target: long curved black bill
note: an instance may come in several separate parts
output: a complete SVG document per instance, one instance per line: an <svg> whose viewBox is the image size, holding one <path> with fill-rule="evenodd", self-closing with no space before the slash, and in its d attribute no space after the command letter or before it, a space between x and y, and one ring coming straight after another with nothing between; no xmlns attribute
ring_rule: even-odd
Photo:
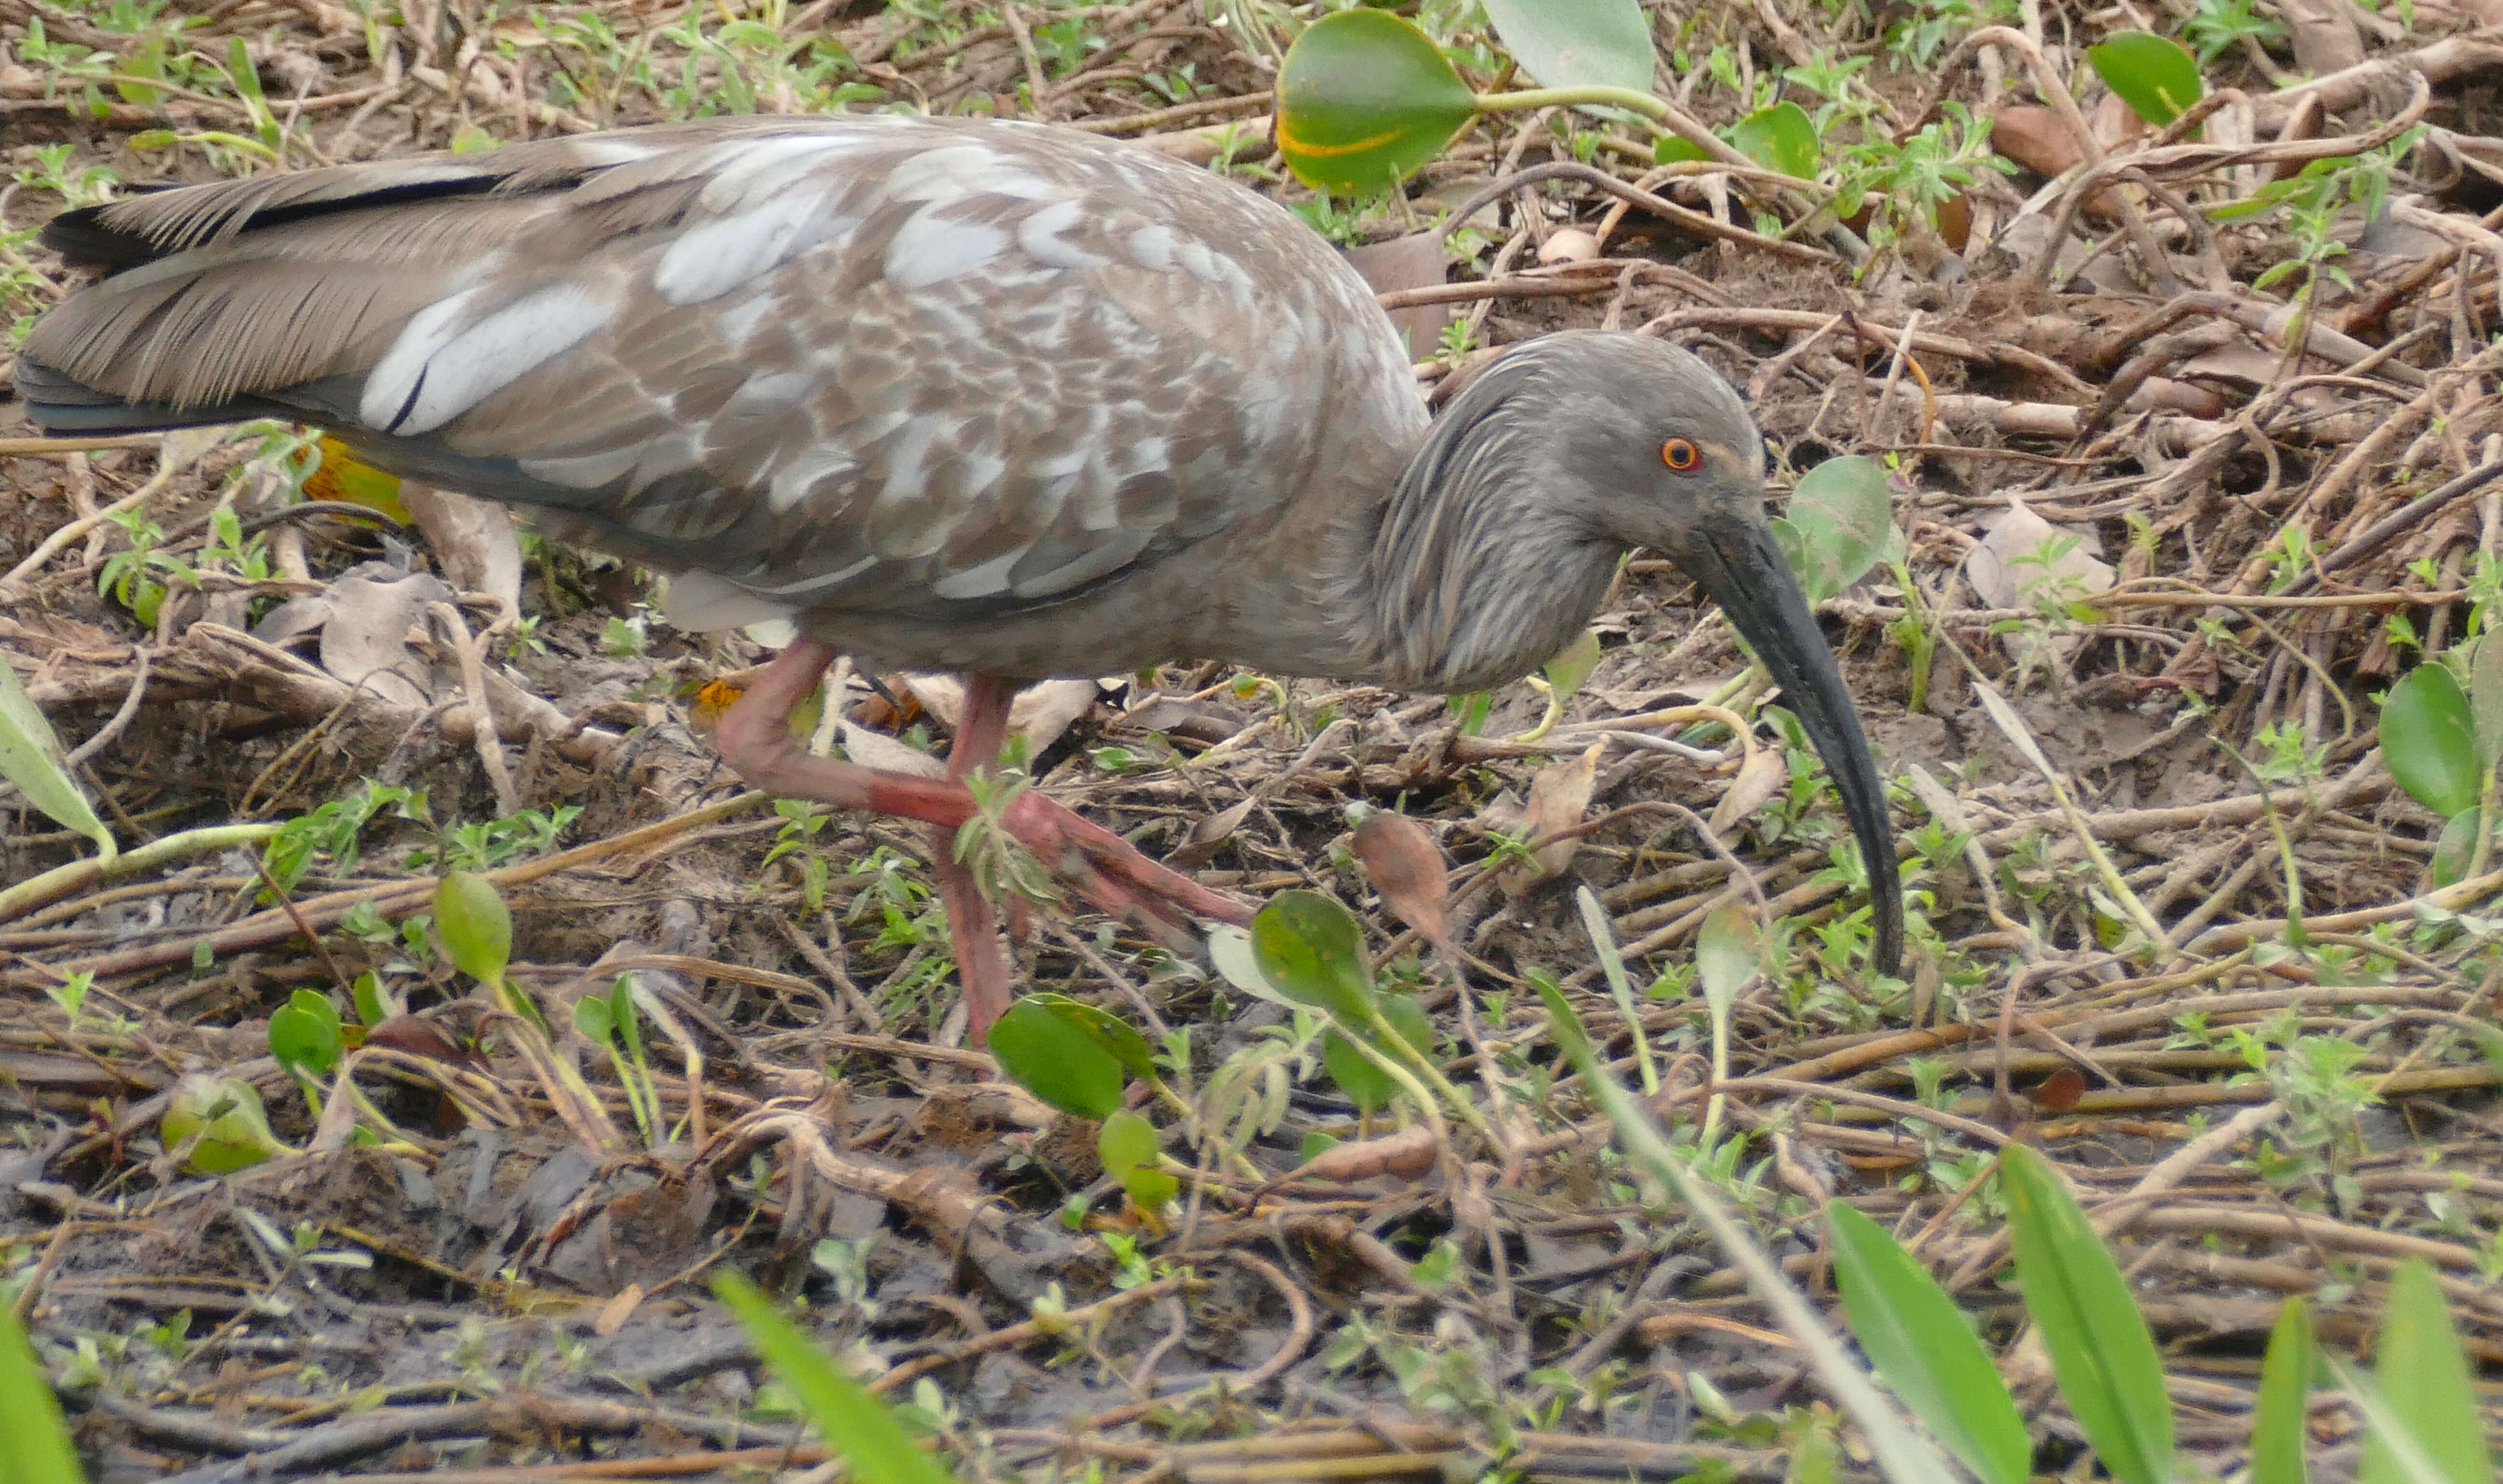
<svg viewBox="0 0 2503 1484"><path fill-rule="evenodd" d="M1778 684L1836 781L1847 816L1862 850L1870 885L1876 934L1874 964L1885 975L1900 976L1904 933L1903 909L1896 846L1881 782L1852 700L1834 657L1767 523L1758 515L1693 532L1688 549L1672 554L1680 567L1722 606Z"/></svg>

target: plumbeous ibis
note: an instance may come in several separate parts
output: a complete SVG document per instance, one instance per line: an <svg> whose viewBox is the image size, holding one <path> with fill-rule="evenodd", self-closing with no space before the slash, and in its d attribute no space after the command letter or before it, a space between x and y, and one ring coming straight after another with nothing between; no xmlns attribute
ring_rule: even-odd
<svg viewBox="0 0 2503 1484"><path fill-rule="evenodd" d="M1660 551L1723 605L1781 687L1834 773L1873 883L1878 966L1898 967L1903 921L1889 817L1852 701L1765 517L1765 445L1738 395L1694 355L1632 333L1556 332L1501 356L1430 423L1402 344L1360 277L1288 211L1230 181L1138 147L1019 121L866 116L709 120L169 190L56 217L43 240L102 275L35 325L16 373L32 420L54 432L110 432L273 417L326 427L363 460L401 475L530 508L544 528L669 573L670 617L696 630L787 617L800 635L721 722L722 754L755 787L928 822L976 1035L1011 1001L995 917L946 842L974 808L961 775L994 757L1018 682L1217 658L1264 672L1454 693L1533 672L1584 631L1629 548ZM785 719L840 651L874 665L962 672L969 696L944 780L903 777L806 754ZM1194 916L1242 921L1247 912L1028 788L1003 824L1086 900L1174 932Z"/></svg>

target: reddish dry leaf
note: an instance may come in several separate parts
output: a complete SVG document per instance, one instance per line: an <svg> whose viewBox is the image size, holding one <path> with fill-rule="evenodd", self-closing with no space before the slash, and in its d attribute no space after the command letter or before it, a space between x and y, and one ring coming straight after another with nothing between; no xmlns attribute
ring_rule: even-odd
<svg viewBox="0 0 2503 1484"><path fill-rule="evenodd" d="M1788 768L1781 754L1773 748L1759 748L1751 753L1712 814L1708 825L1718 835L1746 820L1787 785Z"/></svg>
<svg viewBox="0 0 2503 1484"><path fill-rule="evenodd" d="M596 1334L602 1337L611 1336L618 1332L643 1300L646 1293L640 1284L632 1284L602 1304L595 1319L594 1329Z"/></svg>
<svg viewBox="0 0 2503 1484"><path fill-rule="evenodd" d="M2056 177L2082 161L2083 155L2072 132L2053 110L2040 106L2022 105L2006 107L1993 119L1991 149L2014 162L2047 178Z"/></svg>
<svg viewBox="0 0 2503 1484"><path fill-rule="evenodd" d="M1366 812L1354 829L1351 847L1389 911L1438 949L1446 948L1447 926L1444 906L1449 889L1444 856L1426 830L1410 817L1392 811L1373 810Z"/></svg>
<svg viewBox="0 0 2503 1484"><path fill-rule="evenodd" d="M2073 1067L2060 1067L2031 1091L2030 1097L2038 1111L2049 1114L2063 1113L2074 1108L2085 1090L2085 1083L2082 1074Z"/></svg>
<svg viewBox="0 0 2503 1484"><path fill-rule="evenodd" d="M1605 744L1594 744L1579 757L1548 766L1533 778L1521 825L1526 838L1532 841L1582 822L1595 784L1595 768ZM1499 883L1507 893L1518 896L1541 880L1560 874L1569 863L1579 842L1565 839L1535 851L1534 866L1508 866Z"/></svg>
<svg viewBox="0 0 2503 1484"><path fill-rule="evenodd" d="M1432 1167L1438 1147L1429 1127L1418 1123L1393 1135L1334 1145L1298 1168L1287 1179L1310 1178L1347 1184L1383 1175L1414 1176Z"/></svg>

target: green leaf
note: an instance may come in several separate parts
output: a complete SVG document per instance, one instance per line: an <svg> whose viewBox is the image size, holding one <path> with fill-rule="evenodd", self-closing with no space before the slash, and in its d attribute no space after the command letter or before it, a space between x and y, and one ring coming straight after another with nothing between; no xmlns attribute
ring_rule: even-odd
<svg viewBox="0 0 2503 1484"><path fill-rule="evenodd" d="M1880 1378L1934 1435L1988 1484L2025 1484L2034 1451L2024 1424L2005 1384L1967 1319L1926 1270L1876 1223L1840 1200L1829 1201L1826 1214L1845 1317Z"/></svg>
<svg viewBox="0 0 2503 1484"><path fill-rule="evenodd" d="M2317 1365L2315 1340L2305 1301L2298 1295L2284 1301L2265 1354L2253 1416L2248 1484L2308 1484L2308 1402Z"/></svg>
<svg viewBox="0 0 2503 1484"><path fill-rule="evenodd" d="M1353 1026L1370 1023L1371 979L1363 959L1359 928L1352 914L1336 900L1309 889L1281 892L1255 916L1250 933L1256 961L1268 983L1296 1003L1325 1008Z"/></svg>
<svg viewBox="0 0 2503 1484"><path fill-rule="evenodd" d="M2449 1484L2490 1484L2497 1474L2486 1439L2469 1370L2433 1271L2422 1258L2409 1258L2393 1271L2375 1346L2374 1374L2381 1400L2391 1420ZM2421 1476L2404 1467L2398 1451L2378 1428L2368 1434L2357 1484L2423 1484Z"/></svg>
<svg viewBox="0 0 2503 1484"><path fill-rule="evenodd" d="M1102 1121L1119 1108L1124 1077L1120 1062L1080 1026L1028 999L1021 999L992 1026L988 1046L1008 1076L1050 1106L1079 1117Z"/></svg>
<svg viewBox="0 0 2503 1484"><path fill-rule="evenodd" d="M1653 147L1655 162L1661 164L1704 160L1712 157L1702 147L1681 136L1665 135L1656 138Z"/></svg>
<svg viewBox="0 0 2503 1484"><path fill-rule="evenodd" d="M2203 87L2197 64L2190 52L2175 42L2143 31L2122 31L2087 51L2088 61L2107 85L2145 121L2159 127L2166 126L2202 97Z"/></svg>
<svg viewBox="0 0 2503 1484"><path fill-rule="evenodd" d="M1786 101L1753 112L1731 128L1728 138L1733 146L1765 168L1803 180L1814 180L1821 155L1818 133L1808 115L1796 103Z"/></svg>
<svg viewBox="0 0 2503 1484"><path fill-rule="evenodd" d="M1518 60L1522 71L1546 88L1605 85L1649 93L1654 85L1654 52L1649 23L1638 0L1484 0L1487 15L1504 48Z"/></svg>
<svg viewBox="0 0 2503 1484"><path fill-rule="evenodd" d="M1732 901L1708 914L1697 934L1696 960L1709 1010L1716 1018L1727 1018L1737 997L1762 970L1762 940L1754 911L1744 904Z"/></svg>
<svg viewBox="0 0 2503 1484"><path fill-rule="evenodd" d="M8 1419L9 1447L0 1450L0 1484L81 1484L83 1473L50 1380L11 1304L0 1302L0 1416Z"/></svg>
<svg viewBox="0 0 2503 1484"><path fill-rule="evenodd" d="M1279 73L1276 134L1280 149L1295 177L1316 189L1352 197L1388 190L1435 156L1476 114L1474 95L1430 40L1407 21L1378 11L1358 9L1328 15L1306 28L1289 50Z"/></svg>
<svg viewBox="0 0 2503 1484"><path fill-rule="evenodd" d="M1784 542L1785 550L1811 604L1833 598L1868 574L1898 537L1892 512L1892 492L1883 466L1859 454L1823 461L1800 479L1785 516L1776 525L1778 537L1785 524L1793 540Z"/></svg>
<svg viewBox="0 0 2503 1484"><path fill-rule="evenodd" d="M756 1344L759 1354L799 1400L828 1449L841 1458L853 1484L954 1484L949 1470L913 1439L901 1423L875 1397L837 1368L762 1293L737 1274L723 1272L713 1279L714 1294L732 1310Z"/></svg>
<svg viewBox="0 0 2503 1484"><path fill-rule="evenodd" d="M2002 1167L2015 1264L2025 1305L2050 1355L2061 1393L2108 1472L2125 1484L2172 1484L2175 1429L2158 1351L2121 1273L2076 1201L2043 1156L2029 1147L2012 1144L2004 1151Z"/></svg>
<svg viewBox="0 0 2503 1484"><path fill-rule="evenodd" d="M2437 888L2452 884L2464 879L2473 857L2482 812L2481 808L2473 807L2450 817L2437 840L2428 869L2430 883Z"/></svg>
<svg viewBox="0 0 2503 1484"><path fill-rule="evenodd" d="M285 1068L297 1077L317 1080L327 1076L337 1063L343 1045L341 1018L326 997L306 987L294 990L288 1005L271 1014L267 1036L272 1056Z"/></svg>
<svg viewBox="0 0 2503 1484"><path fill-rule="evenodd" d="M1543 673L1554 697L1560 703L1571 699L1588 680L1596 668L1602 656L1600 641L1595 630L1586 630L1576 641L1545 665Z"/></svg>
<svg viewBox="0 0 2503 1484"><path fill-rule="evenodd" d="M2479 768L2472 720L2466 697L2449 669L2437 661L2417 666L2388 690L2380 726L2384 764L2404 790L2417 802L2447 818L2478 806L2484 777Z"/></svg>
<svg viewBox="0 0 2503 1484"><path fill-rule="evenodd" d="M609 998L600 994L586 994L575 1003L573 1020L578 1033L595 1046L607 1047L615 1030Z"/></svg>
<svg viewBox="0 0 2503 1484"><path fill-rule="evenodd" d="M454 870L441 877L434 901L435 924L451 960L460 970L484 983L499 984L510 959L511 922L507 907L492 882L471 873Z"/></svg>
<svg viewBox="0 0 2503 1484"><path fill-rule="evenodd" d="M1146 1081L1156 1076L1152 1050L1141 1032L1111 1012L1055 993L1044 992L1025 995L1020 1003L1036 1004L1077 1027L1115 1059L1129 1076Z"/></svg>
<svg viewBox="0 0 2503 1484"><path fill-rule="evenodd" d="M1401 1087L1394 1079L1336 1030L1328 1030L1322 1037L1322 1060L1333 1081L1365 1114L1389 1105ZM1431 1056L1436 1043L1432 1022L1412 995L1387 994L1380 997L1379 1010L1400 1039L1422 1056ZM1396 1050L1384 1045L1368 1030L1356 1032L1395 1060L1405 1060Z"/></svg>
<svg viewBox="0 0 2503 1484"><path fill-rule="evenodd" d="M2471 659L2468 692L2472 709L2474 737L2481 767L2489 772L2503 759L2503 641L2497 641L2489 635L2479 639Z"/></svg>
<svg viewBox="0 0 2503 1484"><path fill-rule="evenodd" d="M215 1175L240 1170L290 1150L269 1128L264 1108L256 1088L239 1078L221 1079L193 1073L178 1083L160 1122L159 1138L169 1152L201 1131L198 1143L193 1146L189 1167L195 1173Z"/></svg>
<svg viewBox="0 0 2503 1484"><path fill-rule="evenodd" d="M104 860L111 861L118 852L112 835L100 822L80 786L70 777L61 747L47 719L26 695L13 666L0 657L0 777L17 789L27 801L60 825L96 841Z"/></svg>
<svg viewBox="0 0 2503 1484"><path fill-rule="evenodd" d="M151 30L132 52L115 59L114 70L125 77L162 80L165 76L165 56L168 38L162 30ZM164 89L134 82L116 82L116 90L125 102L144 107L154 107L165 99Z"/></svg>
<svg viewBox="0 0 2503 1484"><path fill-rule="evenodd" d="M1152 1122L1138 1113L1120 1109L1105 1119L1098 1136L1098 1154L1107 1173L1117 1179L1135 1206L1146 1212L1158 1211L1175 1199L1181 1190L1178 1179L1161 1168L1158 1134Z"/></svg>

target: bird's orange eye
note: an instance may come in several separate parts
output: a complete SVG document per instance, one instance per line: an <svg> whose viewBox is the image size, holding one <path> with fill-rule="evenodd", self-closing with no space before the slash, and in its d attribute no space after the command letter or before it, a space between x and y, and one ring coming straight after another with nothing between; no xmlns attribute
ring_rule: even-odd
<svg viewBox="0 0 2503 1484"><path fill-rule="evenodd" d="M1674 472L1687 473L1697 469L1702 462L1702 455L1695 443L1685 438L1670 438L1663 446L1660 454L1665 466Z"/></svg>

